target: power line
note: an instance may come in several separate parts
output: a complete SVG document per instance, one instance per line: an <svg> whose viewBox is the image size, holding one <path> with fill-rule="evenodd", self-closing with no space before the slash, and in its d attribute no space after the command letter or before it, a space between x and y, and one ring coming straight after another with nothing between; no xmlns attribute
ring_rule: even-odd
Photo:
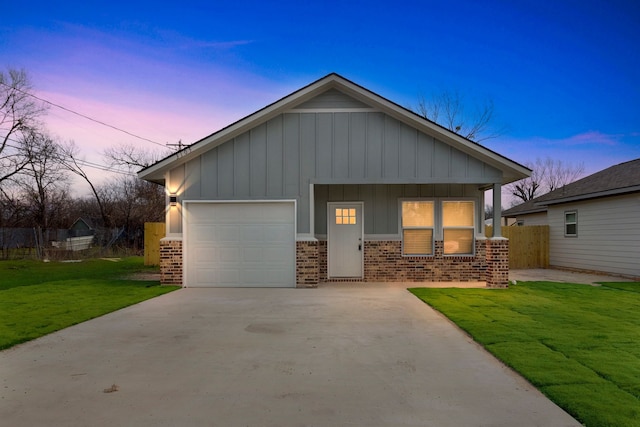
<svg viewBox="0 0 640 427"><path fill-rule="evenodd" d="M136 174L132 172L118 169L108 166L99 164L85 160L81 159L74 159L79 165L108 172L129 176L136 176ZM6 147L18 150L21 148L8 144L7 143ZM14 139L8 138L8 141L11 141L15 143L20 143Z"/></svg>
<svg viewBox="0 0 640 427"><path fill-rule="evenodd" d="M59 108L63 110L99 124L113 129L139 139L164 147L166 147L166 145L132 133L123 129L117 127L83 114L47 100L30 93L14 87L0 81L0 85L1 84L6 87L32 97L55 107Z"/></svg>

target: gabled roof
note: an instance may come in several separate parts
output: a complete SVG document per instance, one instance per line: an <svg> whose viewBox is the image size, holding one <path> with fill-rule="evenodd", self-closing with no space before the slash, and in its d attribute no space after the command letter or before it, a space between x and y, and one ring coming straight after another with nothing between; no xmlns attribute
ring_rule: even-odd
<svg viewBox="0 0 640 427"><path fill-rule="evenodd" d="M502 216L507 217L515 217L519 215L524 215L544 212L548 211L546 205L536 205L540 197L538 197L510 208L502 212Z"/></svg>
<svg viewBox="0 0 640 427"><path fill-rule="evenodd" d="M74 228L77 224L82 223L84 223L87 228L88 229L92 230L95 228L92 220L88 218L84 217L79 217L73 222L69 228L70 229Z"/></svg>
<svg viewBox="0 0 640 427"><path fill-rule="evenodd" d="M629 193L640 192L640 159L636 159L613 166L569 184L546 194L536 199L536 203L540 205L547 205L570 202L602 197Z"/></svg>
<svg viewBox="0 0 640 427"><path fill-rule="evenodd" d="M462 137L435 123L422 117L415 113L337 74L333 73L320 79L236 122L208 136L138 172L139 178L164 185L165 173L171 169L190 160L219 145L265 122L278 115L291 110L329 90L335 89L376 110L381 111L429 135L433 136L459 150L502 171L504 185L530 176L531 171L526 167L503 156L477 143Z"/></svg>

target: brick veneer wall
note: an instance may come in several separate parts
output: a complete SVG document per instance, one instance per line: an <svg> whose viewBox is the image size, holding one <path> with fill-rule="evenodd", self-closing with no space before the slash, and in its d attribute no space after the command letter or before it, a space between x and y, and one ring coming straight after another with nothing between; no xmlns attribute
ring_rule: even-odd
<svg viewBox="0 0 640 427"><path fill-rule="evenodd" d="M365 271L364 277L365 281L378 281L382 282L389 281L412 282L435 281L484 281L486 272L485 248L484 241L478 240L476 244L476 256L443 256L443 241L435 241L434 256L402 256L401 241L365 241L364 267Z"/></svg>
<svg viewBox="0 0 640 427"><path fill-rule="evenodd" d="M316 286L319 281L319 266L318 245L318 241L296 241L296 281L297 287L309 287Z"/></svg>
<svg viewBox="0 0 640 427"><path fill-rule="evenodd" d="M402 250L401 241L365 241L364 248L364 278L351 280L386 282L465 281L486 281L488 287L508 287L508 240L493 240L477 239L475 243L475 256L445 256L443 252L443 241L435 241L434 256L424 256L408 257L402 256ZM320 282L329 280L327 273L327 241L318 241L318 277Z"/></svg>
<svg viewBox="0 0 640 427"><path fill-rule="evenodd" d="M486 281L487 287L508 288L509 262L509 239L477 239L475 245L475 256L443 256L443 242L436 240L434 257L402 257L400 241L364 241L364 278L351 280L379 282L470 281ZM308 287L327 280L327 245L326 241L296 241L296 282L298 287ZM164 240L160 241L160 257L161 283L182 285L183 272L182 240Z"/></svg>
<svg viewBox="0 0 640 427"><path fill-rule="evenodd" d="M486 239L487 244L486 245L487 270L486 281L487 287L496 288L507 288L509 281L509 240L505 238Z"/></svg>
<svg viewBox="0 0 640 427"><path fill-rule="evenodd" d="M183 271L182 240L171 240L161 239L160 244L160 260L161 284L165 284L182 285Z"/></svg>

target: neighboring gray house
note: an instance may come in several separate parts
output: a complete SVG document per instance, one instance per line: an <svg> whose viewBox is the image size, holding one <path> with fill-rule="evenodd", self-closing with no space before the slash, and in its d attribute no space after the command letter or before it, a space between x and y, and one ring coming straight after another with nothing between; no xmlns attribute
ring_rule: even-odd
<svg viewBox="0 0 640 427"><path fill-rule="evenodd" d="M501 238L500 222L494 225L497 238L484 239L483 220L485 190L493 188L493 206L501 206L501 186L531 175L529 169L454 133L338 75L330 74L139 172L139 178L165 185L167 193L167 233L161 244L162 282L194 286L312 286L322 281L486 281L487 286L508 286L508 240Z"/></svg>
<svg viewBox="0 0 640 427"><path fill-rule="evenodd" d="M536 199L537 206L546 206L548 224L550 228L550 265L560 267L612 273L631 277L640 278L640 158L616 165L591 175L548 193Z"/></svg>
<svg viewBox="0 0 640 427"><path fill-rule="evenodd" d="M537 203L539 198L535 198L528 201L512 207L502 212L502 214L507 220L510 225L524 226L541 225L548 225L547 212L547 205L540 205Z"/></svg>

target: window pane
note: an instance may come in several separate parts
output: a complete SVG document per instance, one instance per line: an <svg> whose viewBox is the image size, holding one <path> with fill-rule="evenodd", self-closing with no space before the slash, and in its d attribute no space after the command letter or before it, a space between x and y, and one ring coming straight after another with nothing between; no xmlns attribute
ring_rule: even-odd
<svg viewBox="0 0 640 427"><path fill-rule="evenodd" d="M444 229L444 254L473 254L474 235L473 229Z"/></svg>
<svg viewBox="0 0 640 427"><path fill-rule="evenodd" d="M342 217L340 216L336 216L336 224L340 224L344 223L342 221Z"/></svg>
<svg viewBox="0 0 640 427"><path fill-rule="evenodd" d="M355 211L357 210L350 208L349 210L349 214L348 214L349 216L354 217L355 215Z"/></svg>
<svg viewBox="0 0 640 427"><path fill-rule="evenodd" d="M432 201L402 201L402 227L433 227L434 223L434 205Z"/></svg>
<svg viewBox="0 0 640 427"><path fill-rule="evenodd" d="M462 226L467 226L471 227L474 226L474 201L443 201L442 205L443 213L443 227Z"/></svg>
<svg viewBox="0 0 640 427"><path fill-rule="evenodd" d="M407 255L432 255L433 241L433 230L429 229L405 229L403 232L403 252Z"/></svg>
<svg viewBox="0 0 640 427"><path fill-rule="evenodd" d="M566 230L565 234L568 235L576 235L577 227L577 225L575 224L567 224L566 226Z"/></svg>
<svg viewBox="0 0 640 427"><path fill-rule="evenodd" d="M576 221L576 213L574 212L572 213L566 213L565 216L565 221L568 223L575 223Z"/></svg>
<svg viewBox="0 0 640 427"><path fill-rule="evenodd" d="M336 207L335 212L336 217L341 217L342 215L342 210L341 208L337 208Z"/></svg>
<svg viewBox="0 0 640 427"><path fill-rule="evenodd" d="M349 220L349 224L356 224L356 218L354 217L350 217Z"/></svg>

